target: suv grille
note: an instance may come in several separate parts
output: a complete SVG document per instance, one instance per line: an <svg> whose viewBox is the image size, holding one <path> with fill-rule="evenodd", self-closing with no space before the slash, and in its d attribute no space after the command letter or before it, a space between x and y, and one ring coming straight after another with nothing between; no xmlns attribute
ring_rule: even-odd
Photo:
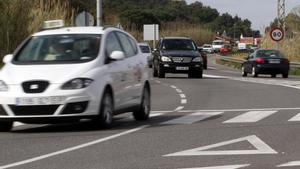
<svg viewBox="0 0 300 169"><path fill-rule="evenodd" d="M190 63L192 59L192 57L172 57L173 62L178 63Z"/></svg>
<svg viewBox="0 0 300 169"><path fill-rule="evenodd" d="M30 81L26 82L23 82L22 85L23 89L25 93L40 93L44 92L49 85L49 82L45 81Z"/></svg>
<svg viewBox="0 0 300 169"><path fill-rule="evenodd" d="M15 115L20 116L40 115L53 115L59 106L60 105L51 105L33 106L19 106L11 105L9 106Z"/></svg>

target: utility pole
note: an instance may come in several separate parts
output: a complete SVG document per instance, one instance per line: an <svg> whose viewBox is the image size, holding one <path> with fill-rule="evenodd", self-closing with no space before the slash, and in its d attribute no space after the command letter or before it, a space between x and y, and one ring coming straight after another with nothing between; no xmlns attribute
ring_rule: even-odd
<svg viewBox="0 0 300 169"><path fill-rule="evenodd" d="M285 9L285 0L278 0L278 5L277 12L278 16L277 17L278 21L278 25L277 26L283 30L284 35L285 37L285 14L286 16ZM277 42L277 49L279 49L279 42Z"/></svg>
<svg viewBox="0 0 300 169"><path fill-rule="evenodd" d="M102 0L96 0L97 6L97 26L102 26L102 12L103 14L102 10L103 12L102 5Z"/></svg>

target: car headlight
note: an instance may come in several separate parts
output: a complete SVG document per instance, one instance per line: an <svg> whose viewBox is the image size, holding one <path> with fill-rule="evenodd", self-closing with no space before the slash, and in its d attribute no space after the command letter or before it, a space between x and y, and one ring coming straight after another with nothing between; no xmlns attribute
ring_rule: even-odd
<svg viewBox="0 0 300 169"><path fill-rule="evenodd" d="M8 87L6 83L4 81L0 80L0 92L7 91L8 91Z"/></svg>
<svg viewBox="0 0 300 169"><path fill-rule="evenodd" d="M202 58L200 57L196 57L191 61L194 62L202 62Z"/></svg>
<svg viewBox="0 0 300 169"><path fill-rule="evenodd" d="M86 78L75 78L77 79L73 79L65 83L62 87L63 91L64 90L80 89L88 87L93 81L92 79Z"/></svg>
<svg viewBox="0 0 300 169"><path fill-rule="evenodd" d="M166 62L171 62L171 59L170 58L166 56L162 56L161 59L161 61Z"/></svg>

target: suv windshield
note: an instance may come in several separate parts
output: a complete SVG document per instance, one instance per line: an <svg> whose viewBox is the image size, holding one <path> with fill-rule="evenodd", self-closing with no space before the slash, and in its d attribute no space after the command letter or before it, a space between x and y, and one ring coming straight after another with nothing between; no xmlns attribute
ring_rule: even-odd
<svg viewBox="0 0 300 169"><path fill-rule="evenodd" d="M261 51L257 51L257 57L270 58L283 58L283 55L281 54L282 53L276 50L259 50Z"/></svg>
<svg viewBox="0 0 300 169"><path fill-rule="evenodd" d="M46 63L67 62L83 62L92 60L97 57L100 45L100 41L101 37L100 35L95 35L77 34L75 35L54 35L38 36L34 36L23 46L14 59L14 63Z"/></svg>
<svg viewBox="0 0 300 169"><path fill-rule="evenodd" d="M195 44L194 44L192 40L184 39L165 39L162 44L162 48L165 50L196 50L197 48Z"/></svg>

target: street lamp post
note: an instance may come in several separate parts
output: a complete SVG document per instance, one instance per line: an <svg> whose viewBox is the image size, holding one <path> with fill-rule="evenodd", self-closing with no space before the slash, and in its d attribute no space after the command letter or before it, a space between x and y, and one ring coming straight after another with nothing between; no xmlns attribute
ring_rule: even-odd
<svg viewBox="0 0 300 169"><path fill-rule="evenodd" d="M96 0L97 6L97 26L102 26L102 12L103 14L102 9L102 0Z"/></svg>

